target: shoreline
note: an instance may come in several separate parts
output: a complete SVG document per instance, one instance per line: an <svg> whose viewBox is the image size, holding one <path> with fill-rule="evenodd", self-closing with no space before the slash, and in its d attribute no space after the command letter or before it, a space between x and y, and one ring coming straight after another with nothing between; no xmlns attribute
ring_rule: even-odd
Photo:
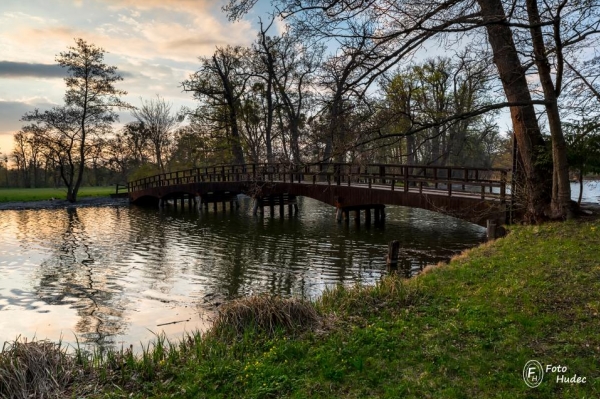
<svg viewBox="0 0 600 399"><path fill-rule="evenodd" d="M57 209L78 208L100 206L121 206L129 204L129 198L94 197L81 197L75 204L63 199L47 200L23 201L8 202L0 203L0 211L7 210L48 210Z"/></svg>

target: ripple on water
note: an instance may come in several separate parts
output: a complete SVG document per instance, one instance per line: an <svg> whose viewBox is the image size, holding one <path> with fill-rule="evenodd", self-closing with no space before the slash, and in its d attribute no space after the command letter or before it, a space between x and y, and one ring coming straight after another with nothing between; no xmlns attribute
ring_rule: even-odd
<svg viewBox="0 0 600 399"><path fill-rule="evenodd" d="M81 341L96 345L116 345L134 343L152 338L154 333L166 328L170 334L180 334L184 329L203 328L207 322L200 317L198 306L209 306L227 299L263 292L316 298L327 286L338 284L373 283L386 273L384 259L388 242L394 239L401 241L403 262L416 270L428 263L434 263L482 240L485 232L480 227L428 212L402 208L388 208L386 229L349 226L335 223L332 208L314 201L300 199L300 215L296 218L253 217L249 200L243 198L241 209L233 213L203 213L121 207L85 208L62 210L2 211L0 219L0 340L13 339L16 335L58 338L62 332L65 342Z"/></svg>

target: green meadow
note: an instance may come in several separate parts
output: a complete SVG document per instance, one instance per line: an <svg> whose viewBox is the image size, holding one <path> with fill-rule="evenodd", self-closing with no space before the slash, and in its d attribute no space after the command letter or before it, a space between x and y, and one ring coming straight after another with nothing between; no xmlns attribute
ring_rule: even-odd
<svg viewBox="0 0 600 399"><path fill-rule="evenodd" d="M28 188L24 189L18 188L0 188L0 202L16 202L33 201L55 199L66 199L66 189L62 188ZM89 197L105 197L115 192L115 186L106 186L104 187L81 187L78 193L78 198Z"/></svg>

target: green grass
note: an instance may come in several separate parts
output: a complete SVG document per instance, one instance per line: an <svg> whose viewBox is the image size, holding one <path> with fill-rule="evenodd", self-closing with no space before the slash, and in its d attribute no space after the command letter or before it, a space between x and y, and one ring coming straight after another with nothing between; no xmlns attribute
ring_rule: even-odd
<svg viewBox="0 0 600 399"><path fill-rule="evenodd" d="M40 188L28 189L0 188L0 202L16 202L27 201L48 200L52 198L59 199L66 199L66 189L62 188ZM78 193L78 198L89 197L105 197L115 192L115 186L108 186L106 187L81 187Z"/></svg>
<svg viewBox="0 0 600 399"><path fill-rule="evenodd" d="M107 398L264 398L287 397L368 398L372 397L445 398L600 398L600 222L583 223L569 222L530 227L515 226L507 237L471 250L451 261L450 265L434 268L411 281L389 276L375 286L332 289L312 305L322 322L309 328L294 328L295 311L273 312L270 320L263 311L255 324L239 318L258 313L247 309L262 301L248 300L232 308L227 308L213 330L204 335L196 334L177 344L160 339L144 348L143 356L133 356L129 350L108 355L79 356L82 379L76 380L69 393L74 397ZM545 364L568 366L567 376L587 377L587 384L563 385L556 383L556 374L547 375L539 388L528 388L522 378L523 367L530 358ZM227 328L228 320L235 320L235 325Z"/></svg>

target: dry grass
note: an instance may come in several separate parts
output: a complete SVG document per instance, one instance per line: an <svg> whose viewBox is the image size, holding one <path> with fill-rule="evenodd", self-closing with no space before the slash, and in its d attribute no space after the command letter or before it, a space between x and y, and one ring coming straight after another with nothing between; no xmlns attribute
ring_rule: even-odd
<svg viewBox="0 0 600 399"><path fill-rule="evenodd" d="M241 336L250 331L272 335L279 330L283 330L288 334L294 335L301 332L318 327L321 323L321 318L311 303L297 299L288 299L266 295L260 295L236 300L222 306L215 319L211 331L215 336L225 336L232 333L237 336Z"/></svg>
<svg viewBox="0 0 600 399"><path fill-rule="evenodd" d="M29 398L61 398L67 385L73 380L75 370L73 357L67 354L65 349L60 343L54 343L47 341L22 341L17 339L13 342L5 343L0 354L0 398L12 399Z"/></svg>

